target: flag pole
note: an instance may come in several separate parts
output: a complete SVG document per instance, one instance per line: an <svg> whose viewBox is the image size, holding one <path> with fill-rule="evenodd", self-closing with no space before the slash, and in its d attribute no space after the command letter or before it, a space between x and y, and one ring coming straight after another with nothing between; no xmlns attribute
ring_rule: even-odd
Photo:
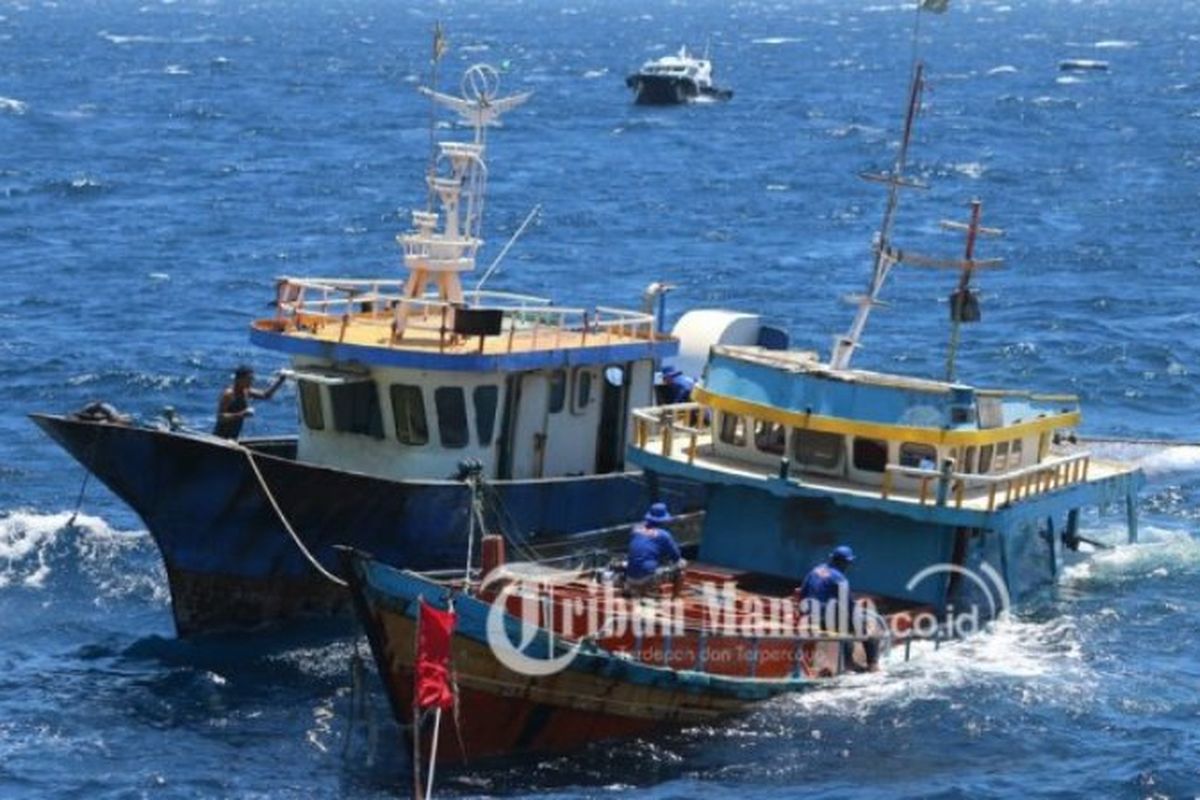
<svg viewBox="0 0 1200 800"><path fill-rule="evenodd" d="M415 681L416 673L414 668L414 681L412 707L413 714L412 729L413 750L412 757L413 783L413 800L423 800L421 774L420 729L420 721L421 711ZM414 653L418 653L420 649L420 638L421 620L420 607L423 602L423 597L418 596L418 610L415 629L414 642Z"/></svg>
<svg viewBox="0 0 1200 800"><path fill-rule="evenodd" d="M435 772L440 729L440 724L442 716L442 707L436 707L430 758L428 769L427 780L425 795L425 800L432 798L432 790Z"/></svg>

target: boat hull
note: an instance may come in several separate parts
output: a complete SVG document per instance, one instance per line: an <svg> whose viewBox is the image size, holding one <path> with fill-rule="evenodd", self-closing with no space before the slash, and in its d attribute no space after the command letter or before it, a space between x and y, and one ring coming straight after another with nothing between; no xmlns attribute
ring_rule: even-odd
<svg viewBox="0 0 1200 800"><path fill-rule="evenodd" d="M258 627L304 617L350 614L349 593L320 573L336 574L340 568L333 546L348 545L372 554L385 563L421 571L460 566L466 558L469 498L465 484L453 480L415 481L389 480L297 462L287 440L247 441L246 447L210 436L80 420L57 415L34 415L35 422L141 517L162 555L170 585L175 626L180 636ZM660 494L681 510L702 508L704 490L690 482L658 481L640 473L613 473L607 475L524 481L497 481L493 485L508 516L506 527L529 533L531 543L551 552L557 547L603 546L624 539L619 526L639 517L652 499ZM290 532L272 505L271 498L283 509ZM250 450L262 481L250 463Z"/></svg>
<svg viewBox="0 0 1200 800"><path fill-rule="evenodd" d="M453 597L457 623L451 646L452 667L458 692L457 733L444 723L439 740L439 763L534 752L566 752L599 740L642 735L661 729L703 723L743 711L774 696L812 687L815 681L802 677L766 680L666 668L596 650L581 649L563 670L549 675L518 674L501 663L487 641L488 603L458 594ZM421 601L444 610L451 599L444 587L411 573L398 571L348 551L346 567L360 620L366 631L395 715L402 724L411 720L417 618ZM544 629L532 641L531 651L545 647ZM505 621L511 630L516 620L509 615ZM429 752L428 730L423 751Z"/></svg>
<svg viewBox="0 0 1200 800"><path fill-rule="evenodd" d="M642 105L672 105L688 103L701 98L707 98L715 100L726 100L732 98L732 91L699 86L695 81L685 78L662 76L649 76L637 74L627 77L627 86L635 91L635 103Z"/></svg>

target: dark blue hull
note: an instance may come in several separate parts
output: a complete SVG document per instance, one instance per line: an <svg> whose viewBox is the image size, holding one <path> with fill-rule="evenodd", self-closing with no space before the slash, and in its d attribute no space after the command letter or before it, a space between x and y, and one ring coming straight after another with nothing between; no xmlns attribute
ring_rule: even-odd
<svg viewBox="0 0 1200 800"><path fill-rule="evenodd" d="M37 414L33 420L141 517L162 553L170 584L176 629L180 636L265 625L303 616L351 613L348 591L320 575L280 520L250 464L244 449L210 437ZM341 569L333 547L341 543L369 553L385 563L419 571L464 566L466 556L469 493L464 483L449 480L395 481L294 461L294 444L287 440L247 441L265 483L305 548L331 574ZM508 516L505 528L524 532L540 550L610 544L619 533L607 537L581 534L618 526L640 517L653 496L662 495L675 509L702 509L705 489L690 482L623 472L594 476L492 483Z"/></svg>
<svg viewBox="0 0 1200 800"><path fill-rule="evenodd" d="M651 75L633 74L626 79L627 86L635 91L635 103L642 105L671 105L688 103L700 98L706 98L714 100L729 100L734 93L730 90L698 86L694 81L684 78Z"/></svg>

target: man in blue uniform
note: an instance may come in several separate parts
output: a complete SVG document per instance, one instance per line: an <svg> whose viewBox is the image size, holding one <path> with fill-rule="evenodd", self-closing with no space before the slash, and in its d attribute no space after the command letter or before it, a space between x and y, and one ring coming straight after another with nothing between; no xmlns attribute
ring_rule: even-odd
<svg viewBox="0 0 1200 800"><path fill-rule="evenodd" d="M802 611L815 620L817 625L825 630L847 635L856 632L866 632L861 617L851 605L850 596L850 586L846 573L855 560L854 552L849 545L840 545L832 551L828 560L812 569L796 592ZM876 640L869 639L863 641L867 670L874 671L878 669L878 644ZM843 641L842 646L843 662L848 669L856 669L853 657L854 641Z"/></svg>
<svg viewBox="0 0 1200 800"><path fill-rule="evenodd" d="M642 523L634 526L631 531L625 574L625 588L631 595L639 596L651 593L665 580L671 580L673 584L673 594L677 594L682 584L684 562L678 546L667 528L674 521L665 503L657 502L651 506Z"/></svg>
<svg viewBox="0 0 1200 800"><path fill-rule="evenodd" d="M692 391L695 385L695 380L685 374L679 369L665 364L662 371L664 400L666 404L686 403L691 400Z"/></svg>
<svg viewBox="0 0 1200 800"><path fill-rule="evenodd" d="M254 373L251 367L243 364L235 369L233 385L225 389L220 397L216 422L213 433L217 436L230 439L238 439L245 419L253 415L253 410L249 403L249 399L270 399L284 382L285 376L281 373L272 385L264 390L253 388Z"/></svg>

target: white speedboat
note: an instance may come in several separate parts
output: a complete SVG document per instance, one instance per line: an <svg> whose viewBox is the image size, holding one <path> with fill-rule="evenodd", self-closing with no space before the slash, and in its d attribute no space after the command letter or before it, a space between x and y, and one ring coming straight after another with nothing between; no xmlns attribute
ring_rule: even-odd
<svg viewBox="0 0 1200 800"><path fill-rule="evenodd" d="M1107 61L1087 59L1067 59L1059 62L1059 67L1060 71L1106 71L1110 68Z"/></svg>
<svg viewBox="0 0 1200 800"><path fill-rule="evenodd" d="M683 104L702 98L726 100L732 97L733 91L714 87L712 77L712 62L706 58L696 58L689 54L686 47L680 47L679 53L646 62L639 70L626 78L626 84L635 91L635 102L639 104L658 105Z"/></svg>

